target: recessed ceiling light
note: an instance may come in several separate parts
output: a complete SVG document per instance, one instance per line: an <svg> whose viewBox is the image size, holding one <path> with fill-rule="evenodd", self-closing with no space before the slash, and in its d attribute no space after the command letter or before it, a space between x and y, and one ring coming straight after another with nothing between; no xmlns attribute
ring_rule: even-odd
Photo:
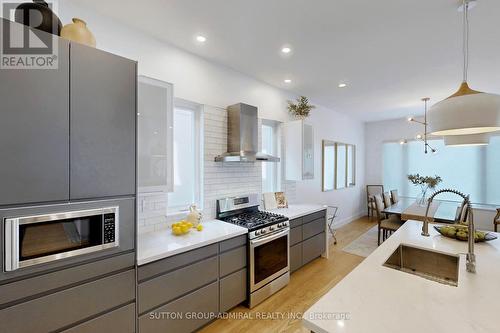
<svg viewBox="0 0 500 333"><path fill-rule="evenodd" d="M338 84L339 89L340 88L344 88L347 87L347 84L345 83L342 83Z"/></svg>
<svg viewBox="0 0 500 333"><path fill-rule="evenodd" d="M287 54L291 52L291 48L289 47L283 47L281 50L282 53Z"/></svg>
<svg viewBox="0 0 500 333"><path fill-rule="evenodd" d="M285 79L284 82L285 83L289 84L290 83L293 81L290 79Z"/></svg>
<svg viewBox="0 0 500 333"><path fill-rule="evenodd" d="M199 35L197 37L196 35L196 40L201 43L202 43L206 42L207 38L205 36Z"/></svg>

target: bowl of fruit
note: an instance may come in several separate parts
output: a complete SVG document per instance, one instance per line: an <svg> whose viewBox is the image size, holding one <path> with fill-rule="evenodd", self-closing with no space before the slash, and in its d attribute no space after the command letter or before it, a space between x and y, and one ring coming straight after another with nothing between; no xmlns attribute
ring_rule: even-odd
<svg viewBox="0 0 500 333"><path fill-rule="evenodd" d="M189 233L192 229L196 229L198 231L202 231L204 227L200 224L198 224L195 228L192 223L185 220L181 220L181 221L172 224L171 227L172 234L178 236L184 235Z"/></svg>
<svg viewBox="0 0 500 333"><path fill-rule="evenodd" d="M469 232L467 225L457 224L442 226L434 226L435 229L442 235L446 237L453 238L462 241L467 241L469 236L468 234ZM498 238L493 234L488 232L476 230L474 236L475 242L481 242L490 241Z"/></svg>

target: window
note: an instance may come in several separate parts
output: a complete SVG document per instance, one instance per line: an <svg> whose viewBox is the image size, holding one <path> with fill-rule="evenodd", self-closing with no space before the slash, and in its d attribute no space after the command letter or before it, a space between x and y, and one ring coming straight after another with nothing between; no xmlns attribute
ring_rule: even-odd
<svg viewBox="0 0 500 333"><path fill-rule="evenodd" d="M193 203L201 208L202 159L201 136L201 107L196 104L180 100L176 100L174 109L173 122L173 166L174 170L173 179L173 192L168 194L168 208L169 212L176 212L186 210Z"/></svg>
<svg viewBox="0 0 500 333"><path fill-rule="evenodd" d="M384 185L387 190L398 189L403 196L417 197L418 189L407 181L407 175L417 173L426 176L440 175L443 181L438 188L453 188L471 196L471 201L476 203L500 205L500 174L497 169L500 162L500 136L492 136L488 146L450 147L445 146L443 140L432 140L431 145L437 149L437 154L424 154L422 142L411 141L404 145L397 143L385 143L383 149L383 173ZM455 195L444 193L438 199L458 200Z"/></svg>
<svg viewBox="0 0 500 333"><path fill-rule="evenodd" d="M280 127L279 122L267 120L262 120L262 131L261 135L262 141L262 152L266 154L279 157L280 155ZM262 192L264 193L280 191L281 173L281 162L262 162Z"/></svg>

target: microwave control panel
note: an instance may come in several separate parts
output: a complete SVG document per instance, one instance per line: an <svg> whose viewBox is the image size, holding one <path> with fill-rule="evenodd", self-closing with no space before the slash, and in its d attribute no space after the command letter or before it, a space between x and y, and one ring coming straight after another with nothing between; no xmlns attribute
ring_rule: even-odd
<svg viewBox="0 0 500 333"><path fill-rule="evenodd" d="M108 214L104 214L104 229L103 242L104 244L111 243L115 242L115 215L114 213L110 213Z"/></svg>

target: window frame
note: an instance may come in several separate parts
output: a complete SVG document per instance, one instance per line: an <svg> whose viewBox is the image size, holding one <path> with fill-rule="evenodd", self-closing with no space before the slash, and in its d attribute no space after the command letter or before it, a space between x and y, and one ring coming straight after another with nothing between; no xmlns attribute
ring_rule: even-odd
<svg viewBox="0 0 500 333"><path fill-rule="evenodd" d="M193 112L194 118L194 140L195 144L194 151L194 176L195 180L194 193L194 202L187 204L171 206L170 203L170 197L175 191L175 185L173 180L172 184L173 190L168 194L167 205L167 215L174 215L185 212L189 210L189 205L194 204L201 210L203 209L203 199L204 153L203 139L204 135L203 120L203 105L180 98L175 98L174 100L173 115L173 120L175 117L175 112L180 109ZM174 156L175 142L175 128L173 134L172 165L175 165ZM174 119L171 124L175 124Z"/></svg>
<svg viewBox="0 0 500 333"><path fill-rule="evenodd" d="M282 131L282 123L278 121L274 120L266 119L262 119L260 124L261 140L261 149L264 145L262 133L264 125L272 128L273 148L273 152L269 154L280 158L280 162L261 162L266 163L266 167L271 166L274 170L273 189L275 190L272 192L280 192L282 189L282 165L281 161L282 141L281 137ZM261 179L262 193L268 193L264 191L264 179L263 177L264 173L262 170Z"/></svg>

